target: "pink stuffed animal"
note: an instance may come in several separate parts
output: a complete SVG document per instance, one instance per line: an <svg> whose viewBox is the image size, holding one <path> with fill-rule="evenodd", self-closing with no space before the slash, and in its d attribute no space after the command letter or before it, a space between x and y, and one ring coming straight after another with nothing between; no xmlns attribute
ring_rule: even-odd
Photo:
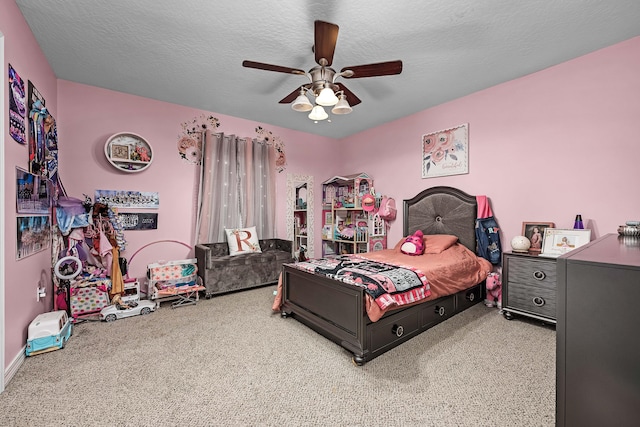
<svg viewBox="0 0 640 427"><path fill-rule="evenodd" d="M422 230L417 230L414 234L407 237L404 242L401 246L401 252L405 254L412 255L422 255L424 251L423 234Z"/></svg>
<svg viewBox="0 0 640 427"><path fill-rule="evenodd" d="M148 154L147 148L143 146L139 145L137 145L135 149L139 156L140 161L148 162L151 160Z"/></svg>
<svg viewBox="0 0 640 427"><path fill-rule="evenodd" d="M502 294L501 290L502 286L501 282L500 277L496 272L490 272L486 280L486 289L487 293L485 301L485 305L489 307L495 306L497 301L497 306L500 310L502 307L502 302L501 300Z"/></svg>

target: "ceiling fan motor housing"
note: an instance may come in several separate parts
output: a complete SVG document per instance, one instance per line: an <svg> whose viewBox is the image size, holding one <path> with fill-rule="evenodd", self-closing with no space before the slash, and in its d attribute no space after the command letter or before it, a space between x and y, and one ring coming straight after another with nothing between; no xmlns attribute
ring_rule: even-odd
<svg viewBox="0 0 640 427"><path fill-rule="evenodd" d="M317 96L320 92L325 86L325 83L335 92L339 90L339 87L333 83L333 81L336 71L330 67L316 66L309 71L309 75L312 82L310 90Z"/></svg>

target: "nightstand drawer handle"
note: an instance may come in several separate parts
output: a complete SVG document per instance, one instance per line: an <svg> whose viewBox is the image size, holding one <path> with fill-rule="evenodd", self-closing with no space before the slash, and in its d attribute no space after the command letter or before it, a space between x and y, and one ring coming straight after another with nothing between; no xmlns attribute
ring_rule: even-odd
<svg viewBox="0 0 640 427"><path fill-rule="evenodd" d="M537 271L534 271L533 276L536 280L543 280L546 276L544 272L539 270L535 270Z"/></svg>
<svg viewBox="0 0 640 427"><path fill-rule="evenodd" d="M538 307L542 307L545 303L545 300L541 297L534 297L533 300L532 299L534 305Z"/></svg>

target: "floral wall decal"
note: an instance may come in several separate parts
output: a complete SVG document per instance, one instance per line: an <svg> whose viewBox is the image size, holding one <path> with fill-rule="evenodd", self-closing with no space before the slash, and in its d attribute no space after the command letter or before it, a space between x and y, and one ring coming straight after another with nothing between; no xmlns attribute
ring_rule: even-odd
<svg viewBox="0 0 640 427"><path fill-rule="evenodd" d="M220 126L219 120L215 116L202 114L200 117L197 117L190 121L181 123L182 132L178 140L178 150L180 157L190 164L199 165L202 159L202 153L204 133L208 130L212 132Z"/></svg>
<svg viewBox="0 0 640 427"><path fill-rule="evenodd" d="M283 172L286 168L286 156L284 150L284 143L280 137L273 134L272 132L265 129L260 126L259 125L256 129L257 136L268 145L273 146L277 153L276 159L275 163L276 169L279 173Z"/></svg>

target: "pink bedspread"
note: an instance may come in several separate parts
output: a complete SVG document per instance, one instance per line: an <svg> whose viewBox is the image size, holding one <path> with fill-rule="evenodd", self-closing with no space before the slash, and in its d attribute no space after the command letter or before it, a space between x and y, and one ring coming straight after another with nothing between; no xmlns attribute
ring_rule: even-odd
<svg viewBox="0 0 640 427"><path fill-rule="evenodd" d="M456 243L449 248L438 254L427 254L419 256L411 256L403 254L396 248L362 254L358 256L368 259L382 261L403 266L410 266L423 272L429 281L431 293L425 300L433 300L444 296L453 294L473 286L485 280L488 274L492 269L490 262L483 258L477 256L463 245ZM377 321L384 315L387 310L381 310L378 306L367 298L367 312L371 321Z"/></svg>
<svg viewBox="0 0 640 427"><path fill-rule="evenodd" d="M421 271L427 277L430 287L430 294L420 302L436 299L471 287L485 280L492 267L489 261L477 256L463 245L457 243L438 254L426 254L418 256L412 256L401 253L397 244L396 248L356 255L359 257ZM387 311L399 307L392 305L385 309L380 308L370 295L365 294L367 314L371 321L375 322L381 318ZM282 303L281 298L282 278L278 284L278 291L272 309L278 312Z"/></svg>

